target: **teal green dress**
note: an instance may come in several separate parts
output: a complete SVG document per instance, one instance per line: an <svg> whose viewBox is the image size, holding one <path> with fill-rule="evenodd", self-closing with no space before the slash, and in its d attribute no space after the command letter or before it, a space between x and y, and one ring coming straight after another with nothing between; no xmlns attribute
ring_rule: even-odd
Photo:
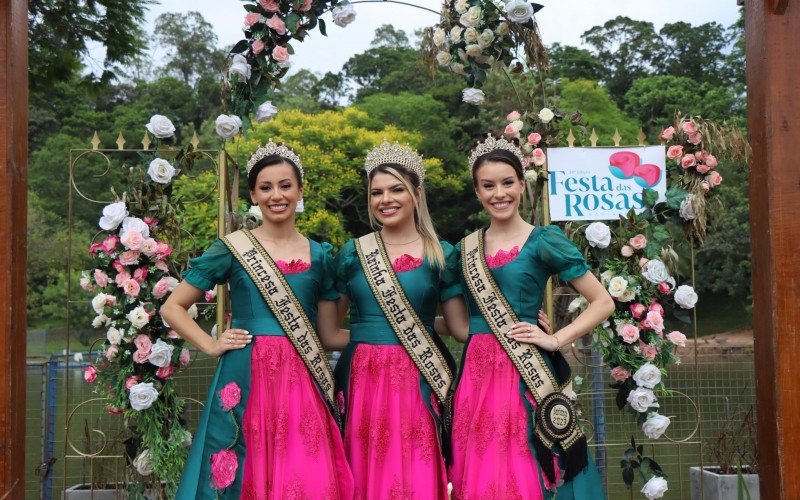
<svg viewBox="0 0 800 500"><path fill-rule="evenodd" d="M464 354L454 404L452 483L454 498L475 498L494 493L497 498L550 498L554 490L556 499L604 499L605 494L601 479L589 456L589 465L570 481L562 484L551 484L543 472L547 469L555 471L553 464L542 464L538 462L534 442L533 400L517 370L495 337L470 293L465 293L470 316L470 335ZM504 249L505 260L487 256L491 274L521 321L537 324L547 280L557 274L562 281L571 281L584 275L590 269L578 248L555 226L535 227L521 249ZM545 360L561 382L569 377L569 368L560 352L552 353L541 351ZM467 288L462 274L463 287Z"/></svg>
<svg viewBox="0 0 800 500"><path fill-rule="evenodd" d="M184 281L201 290L209 290L219 284L229 284L232 313L232 327L247 330L255 339L245 348L228 351L219 359L176 497L185 500L213 498L281 498L290 493L299 493L301 488L311 488L306 495L316 497L314 488L318 482L324 487L325 498L352 498L352 480L346 462L339 432L318 387L308 373L281 326L245 270L221 240L217 240L203 255L190 261L189 268L183 275ZM333 281L331 245L310 241L311 263L303 272L284 273L285 278L311 321L316 323L317 303L321 300L337 300L339 296ZM312 442L314 454L294 449L301 440L309 441L309 434L298 435L309 429L327 437L321 444Z"/></svg>
<svg viewBox="0 0 800 500"><path fill-rule="evenodd" d="M356 498L372 499L389 498L405 498L445 500L447 496L447 478L440 439L441 411L431 388L401 344L368 284L352 239L341 248L336 258L337 287L350 301L350 342L336 367L337 395L345 415L344 434L345 451L354 476ZM446 268L438 269L425 260L402 256L393 263L400 285L426 328L445 355L455 374L455 363L433 329L437 309L440 303L461 295L456 253L452 245L442 242Z"/></svg>

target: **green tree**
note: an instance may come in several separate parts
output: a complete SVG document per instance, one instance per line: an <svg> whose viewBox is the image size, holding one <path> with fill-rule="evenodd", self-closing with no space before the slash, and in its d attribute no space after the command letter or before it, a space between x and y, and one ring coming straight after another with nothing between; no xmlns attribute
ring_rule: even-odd
<svg viewBox="0 0 800 500"><path fill-rule="evenodd" d="M280 88L276 91L273 103L280 109L297 109L306 112L313 112L321 109L319 90L320 78L312 72L306 69L302 69L287 78Z"/></svg>
<svg viewBox="0 0 800 500"><path fill-rule="evenodd" d="M582 145L589 145L588 136L593 128L600 138L597 144L604 145L613 145L612 135L618 130L622 138L622 144L636 144L636 140L640 127L639 123L624 113L611 98L606 88L593 81L585 80L570 81L565 79L560 86L558 105L561 110L576 110L582 115L585 131L573 126L573 134L581 139ZM566 134L570 125L566 119L562 124L562 131Z"/></svg>
<svg viewBox="0 0 800 500"><path fill-rule="evenodd" d="M217 36L212 25L198 12L194 11L176 13L163 13L155 20L154 38L158 45L167 51L166 62L162 70L165 74L177 76L183 80L185 84L194 86L201 77L207 75L217 77L221 72L225 57L224 52L217 48Z"/></svg>
<svg viewBox="0 0 800 500"><path fill-rule="evenodd" d="M398 48L411 48L407 34L403 30L399 30L390 24L384 24L377 28L373 39L371 42L371 47L375 48L379 47Z"/></svg>
<svg viewBox="0 0 800 500"><path fill-rule="evenodd" d="M660 66L660 73L665 75L686 77L698 82L708 82L719 86L721 73L725 58L724 51L728 45L727 36L724 27L715 22L706 23L698 26L694 26L682 21L665 25L659 32L664 45Z"/></svg>
<svg viewBox="0 0 800 500"><path fill-rule="evenodd" d="M550 61L550 75L554 78L568 78L572 80L582 79L595 81L602 77L605 73L604 63L596 57L588 50L558 43L555 43L548 48L548 54Z"/></svg>

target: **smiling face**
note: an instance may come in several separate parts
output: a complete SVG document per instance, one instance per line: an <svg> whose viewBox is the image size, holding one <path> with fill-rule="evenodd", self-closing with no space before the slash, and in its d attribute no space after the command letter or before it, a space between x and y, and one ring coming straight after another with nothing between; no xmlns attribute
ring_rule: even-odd
<svg viewBox="0 0 800 500"><path fill-rule="evenodd" d="M483 163L475 172L476 188L476 194L485 209L494 220L504 221L517 216L521 197L525 189L524 181L520 179L516 170L510 165L504 162L491 160Z"/></svg>
<svg viewBox="0 0 800 500"><path fill-rule="evenodd" d="M269 221L275 223L283 222L294 217L296 205L303 195L303 189L299 182L294 168L286 162L267 166L261 169L255 180L254 187L250 192L252 203L258 205L261 210L264 221Z"/></svg>
<svg viewBox="0 0 800 500"><path fill-rule="evenodd" d="M371 177L369 189L369 204L371 213L380 225L389 227L402 225L413 219L417 200L411 190L418 190L406 179L401 179L390 173L378 171Z"/></svg>

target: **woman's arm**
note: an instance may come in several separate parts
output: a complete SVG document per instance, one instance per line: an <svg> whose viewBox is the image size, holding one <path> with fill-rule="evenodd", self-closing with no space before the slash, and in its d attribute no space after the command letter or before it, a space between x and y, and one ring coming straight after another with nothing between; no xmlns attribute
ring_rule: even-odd
<svg viewBox="0 0 800 500"><path fill-rule="evenodd" d="M338 301L320 301L318 305L317 326L317 331L324 348L330 351L342 350L349 342L349 330L340 329L341 321L339 320Z"/></svg>
<svg viewBox="0 0 800 500"><path fill-rule="evenodd" d="M204 295L203 291L185 282L181 282L171 294L161 308L160 312L165 321L183 338L191 344L209 356L217 357L228 351L243 348L251 342L252 337L247 331L239 329L227 329L215 339L206 333L188 314L188 309L194 304L202 299Z"/></svg>
<svg viewBox="0 0 800 500"><path fill-rule="evenodd" d="M443 317L438 317L435 319L434 328L438 335L450 335L458 341L463 343L467 341L469 326L469 317L464 297L459 295L449 299L442 304Z"/></svg>
<svg viewBox="0 0 800 500"><path fill-rule="evenodd" d="M547 335L536 325L525 322L518 323L508 332L508 336L520 342L534 344L548 351L553 352L585 335L608 318L614 312L615 306L613 300L605 288L591 272L587 272L582 276L570 282L572 286L588 300L589 306L573 321L552 335Z"/></svg>

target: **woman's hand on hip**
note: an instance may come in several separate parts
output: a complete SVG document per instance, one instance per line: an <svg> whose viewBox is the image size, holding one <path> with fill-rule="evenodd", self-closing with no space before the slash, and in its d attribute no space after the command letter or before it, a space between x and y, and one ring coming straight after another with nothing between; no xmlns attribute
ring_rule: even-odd
<svg viewBox="0 0 800 500"><path fill-rule="evenodd" d="M227 329L220 335L214 341L209 352L205 353L212 357L218 357L224 354L228 351L242 349L252 342L252 337L247 330L233 328Z"/></svg>

